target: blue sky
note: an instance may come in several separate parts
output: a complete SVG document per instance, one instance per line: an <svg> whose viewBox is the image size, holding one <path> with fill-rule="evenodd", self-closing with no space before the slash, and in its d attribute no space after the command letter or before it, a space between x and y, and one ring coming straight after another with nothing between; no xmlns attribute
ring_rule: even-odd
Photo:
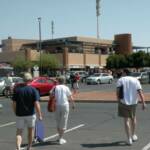
<svg viewBox="0 0 150 150"><path fill-rule="evenodd" d="M41 26L42 30L42 39L51 39L51 21L54 20L54 38L66 37L71 36L81 36L96 37L96 11L95 6L96 0L0 0L1 9L0 10L0 16L1 20L0 27L0 40L5 39L9 36L13 38L20 39L38 39L39 36L38 31L38 22L37 18L40 17L42 18ZM115 34L124 33L131 33L133 45L140 46L150 46L150 10L149 8L150 4L150 0L101 0L101 6L100 10L101 14L99 20L100 26L99 24L100 32L100 38L105 39L113 39Z"/></svg>

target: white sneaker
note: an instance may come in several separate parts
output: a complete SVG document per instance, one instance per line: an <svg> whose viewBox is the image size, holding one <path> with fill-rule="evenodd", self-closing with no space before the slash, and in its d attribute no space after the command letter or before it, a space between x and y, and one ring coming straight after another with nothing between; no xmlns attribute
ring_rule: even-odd
<svg viewBox="0 0 150 150"><path fill-rule="evenodd" d="M128 145L132 145L133 141L132 143L132 138L129 138L127 142Z"/></svg>
<svg viewBox="0 0 150 150"><path fill-rule="evenodd" d="M132 137L133 142L138 140L138 138L136 134L135 133Z"/></svg>
<svg viewBox="0 0 150 150"><path fill-rule="evenodd" d="M66 143L67 141L65 139L61 138L60 140L59 138L59 144L61 145Z"/></svg>

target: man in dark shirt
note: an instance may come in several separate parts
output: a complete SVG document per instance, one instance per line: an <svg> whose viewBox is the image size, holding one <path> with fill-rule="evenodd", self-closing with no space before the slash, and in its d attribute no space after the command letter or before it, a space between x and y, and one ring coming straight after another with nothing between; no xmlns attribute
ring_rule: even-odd
<svg viewBox="0 0 150 150"><path fill-rule="evenodd" d="M27 125L28 129L28 146L27 150L30 150L32 145L33 138L34 132L35 123L36 119L35 108L39 119L42 120L42 116L39 102L40 98L38 91L34 88L30 86L27 85L27 81L28 82L33 79L30 73L25 73L24 76L24 83L22 83L16 86L14 90L13 97L12 95L13 107L14 112L16 115L16 124L17 128L16 135L16 142L17 150L20 150L21 145L22 141L22 133L25 125Z"/></svg>

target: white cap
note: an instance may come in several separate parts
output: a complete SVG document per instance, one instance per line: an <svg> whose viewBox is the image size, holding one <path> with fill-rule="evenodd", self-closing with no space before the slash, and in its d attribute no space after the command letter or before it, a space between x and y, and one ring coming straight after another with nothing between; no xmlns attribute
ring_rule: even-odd
<svg viewBox="0 0 150 150"><path fill-rule="evenodd" d="M24 81L28 81L32 80L32 75L30 73L26 72L25 74L24 72L24 78L23 76L24 80Z"/></svg>

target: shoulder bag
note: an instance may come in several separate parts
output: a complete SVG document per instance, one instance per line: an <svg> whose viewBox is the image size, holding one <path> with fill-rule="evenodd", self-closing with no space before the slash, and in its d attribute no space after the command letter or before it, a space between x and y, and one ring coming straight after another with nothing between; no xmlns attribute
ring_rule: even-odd
<svg viewBox="0 0 150 150"><path fill-rule="evenodd" d="M55 112L56 108L55 94L55 87L54 90L52 94L50 94L47 107L48 112Z"/></svg>

